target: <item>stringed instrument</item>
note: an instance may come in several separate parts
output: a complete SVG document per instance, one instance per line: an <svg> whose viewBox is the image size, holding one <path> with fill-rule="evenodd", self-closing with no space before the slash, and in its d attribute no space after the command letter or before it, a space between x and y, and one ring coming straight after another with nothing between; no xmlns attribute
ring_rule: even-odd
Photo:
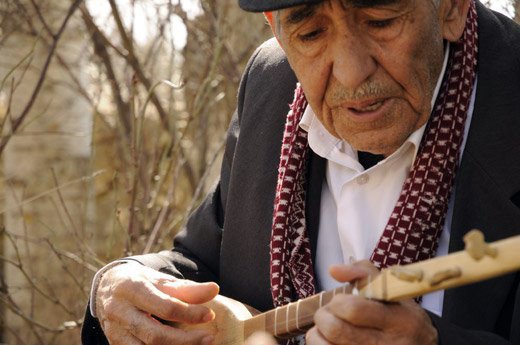
<svg viewBox="0 0 520 345"><path fill-rule="evenodd" d="M209 323L193 325L179 324L174 325L183 329L210 329L215 336L217 345L236 345L243 344L245 340L256 331L264 331L278 338L285 338L302 334L313 326L313 317L316 310L325 305L337 294L357 294L369 299L391 302L420 296L438 290L451 288L480 281L515 271L520 269L520 235L489 244L485 243L482 233L477 230L471 230L464 238L466 250L404 266L395 266L384 269L375 277L369 280L364 287L357 289L355 285L347 284L333 290L325 291L315 295L257 315L252 309L235 300L219 295L211 301L205 304L215 312L215 319Z"/></svg>

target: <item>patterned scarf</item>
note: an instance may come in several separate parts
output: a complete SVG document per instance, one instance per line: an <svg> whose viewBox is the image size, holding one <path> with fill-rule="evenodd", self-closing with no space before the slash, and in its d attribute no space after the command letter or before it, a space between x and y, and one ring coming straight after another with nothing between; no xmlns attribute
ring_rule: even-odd
<svg viewBox="0 0 520 345"><path fill-rule="evenodd" d="M397 264L407 264L431 258L435 255L446 214L460 154L468 108L476 74L477 52L477 15L475 5L472 0L463 37L451 46L449 59L441 88L422 139L416 158L386 227L371 257L375 266L382 268ZM305 211L305 173L307 165L308 147L307 133L298 126L307 104L303 91L298 84L285 125L276 191L270 249L271 291L275 307L286 304L293 300L307 297L315 294L315 282L309 238L306 230Z"/></svg>

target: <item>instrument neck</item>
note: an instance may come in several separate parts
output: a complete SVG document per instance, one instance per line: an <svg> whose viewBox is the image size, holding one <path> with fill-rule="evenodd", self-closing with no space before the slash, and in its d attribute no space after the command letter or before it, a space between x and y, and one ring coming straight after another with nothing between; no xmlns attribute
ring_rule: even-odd
<svg viewBox="0 0 520 345"><path fill-rule="evenodd" d="M439 290L451 288L476 282L516 271L520 268L520 235L502 240L489 244L483 242L483 234L473 231L464 238L468 244L466 250L403 266L396 266L384 269L374 278L369 277L361 289L354 291L359 295L369 299L384 301L398 301L419 296ZM247 337L255 331L263 330L277 337L290 337L304 333L308 328L312 327L314 314L319 308L329 303L336 294L351 294L355 288L351 283L332 290L323 292L258 315L244 321L244 333Z"/></svg>
<svg viewBox="0 0 520 345"><path fill-rule="evenodd" d="M346 284L333 290L325 291L307 298L299 300L263 313L257 315L245 321L245 327L246 337L255 331L262 330L279 338L287 338L303 334L314 325L313 319L315 312L320 308L330 302L335 295L340 293L347 294L352 293L353 287L351 284Z"/></svg>

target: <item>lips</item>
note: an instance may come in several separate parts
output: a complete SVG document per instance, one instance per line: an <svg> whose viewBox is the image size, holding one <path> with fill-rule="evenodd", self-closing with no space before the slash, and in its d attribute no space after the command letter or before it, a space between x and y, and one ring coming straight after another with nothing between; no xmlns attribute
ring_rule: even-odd
<svg viewBox="0 0 520 345"><path fill-rule="evenodd" d="M333 112L340 116L347 116L354 122L367 122L375 121L383 117L387 114L395 100L394 98L376 98L378 99L364 100L365 101L347 102L343 103L339 106L332 108Z"/></svg>
<svg viewBox="0 0 520 345"><path fill-rule="evenodd" d="M377 110L384 104L384 100L380 100L374 102L367 105L362 105L354 107L348 107L349 110L355 112L359 113L363 113L372 112Z"/></svg>

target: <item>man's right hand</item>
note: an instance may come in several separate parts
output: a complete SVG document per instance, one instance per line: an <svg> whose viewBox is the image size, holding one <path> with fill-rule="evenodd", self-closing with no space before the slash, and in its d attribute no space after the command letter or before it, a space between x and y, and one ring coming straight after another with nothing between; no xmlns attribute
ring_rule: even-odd
<svg viewBox="0 0 520 345"><path fill-rule="evenodd" d="M112 268L103 274L96 293L96 313L105 334L111 344L170 344L212 344L214 340L210 333L202 330L185 331L159 322L154 316L164 320L185 323L203 323L213 320L214 314L212 310L199 304L210 301L218 294L219 288L216 283L198 283L191 281L179 279L136 263L125 263Z"/></svg>

